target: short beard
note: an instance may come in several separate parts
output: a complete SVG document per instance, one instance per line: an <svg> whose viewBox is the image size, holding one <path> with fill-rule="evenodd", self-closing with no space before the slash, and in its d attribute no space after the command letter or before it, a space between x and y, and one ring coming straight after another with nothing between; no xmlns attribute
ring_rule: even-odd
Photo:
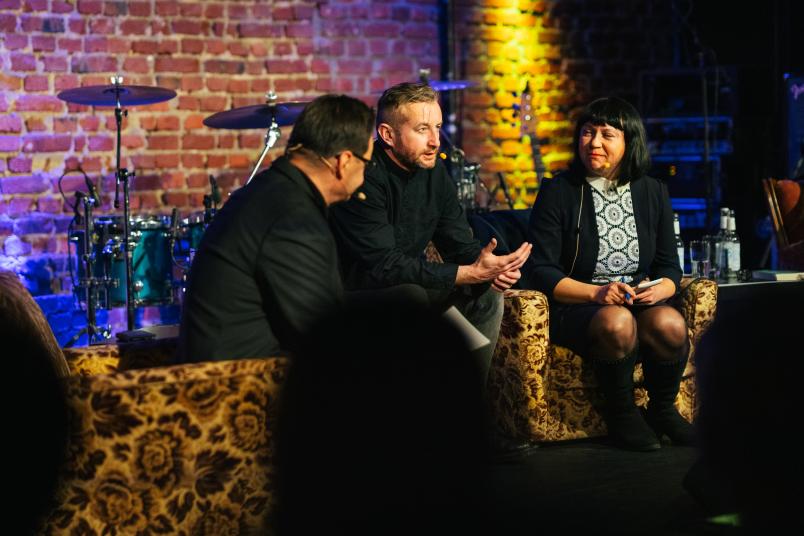
<svg viewBox="0 0 804 536"><path fill-rule="evenodd" d="M431 169L435 167L435 160L432 166L429 166L420 162L418 159L412 159L406 155L404 155L394 152L394 154L399 161L409 170L414 171L420 169Z"/></svg>

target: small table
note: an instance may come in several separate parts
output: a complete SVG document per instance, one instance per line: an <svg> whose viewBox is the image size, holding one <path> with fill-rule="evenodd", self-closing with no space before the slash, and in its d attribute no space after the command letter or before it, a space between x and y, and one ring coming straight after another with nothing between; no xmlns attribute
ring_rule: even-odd
<svg viewBox="0 0 804 536"><path fill-rule="evenodd" d="M718 310L722 307L732 307L749 308L754 300L760 297L764 300L770 297L779 301L780 309L788 309L796 304L804 310L804 281L754 281L722 283L718 285Z"/></svg>

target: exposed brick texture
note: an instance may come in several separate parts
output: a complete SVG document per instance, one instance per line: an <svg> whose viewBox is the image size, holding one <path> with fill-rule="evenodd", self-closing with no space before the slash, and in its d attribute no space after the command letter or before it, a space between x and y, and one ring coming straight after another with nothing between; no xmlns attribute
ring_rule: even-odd
<svg viewBox="0 0 804 536"><path fill-rule="evenodd" d="M410 55L405 45L411 32L431 40L437 33L437 0L393 0L378 7L367 0L216 1L212 2L44 0L1 3L0 15L0 268L18 271L33 294L42 296L60 341L83 323L82 314L73 311L71 297L46 297L71 292L67 258L67 227L73 215L74 191L87 189L80 173L69 173L62 181L66 203L59 191L58 177L81 166L98 186L104 200L96 215L113 214L115 134L112 108L68 104L55 97L59 91L82 86L108 84L110 75L123 74L125 84L166 87L180 95L167 103L129 107L122 138L122 165L137 172L131 184L132 215L151 213L169 214L174 206L184 215L203 210L202 196L209 191L208 174L219 176L225 193L242 186L262 148L264 132L215 130L204 127L201 120L215 112L264 101L267 90L276 90L280 100L308 100L325 91L345 91L374 105L381 89L399 80L416 80L418 69L438 64L438 48L433 45L426 54ZM101 318L118 326L125 316L116 311ZM267 159L282 153L289 129ZM333 21L348 25L332 33ZM378 28L392 29L371 39ZM159 321L159 311L144 316ZM400 20L398 9L412 15Z"/></svg>
<svg viewBox="0 0 804 536"><path fill-rule="evenodd" d="M108 84L110 74L123 74L125 83L175 89L179 97L162 104L130 107L123 123L122 165L137 172L131 186L132 215L167 214L176 206L182 215L200 211L210 174L217 176L225 193L241 186L261 150L263 132L212 130L201 122L216 111L263 102L267 91L275 89L281 100L308 100L323 92L347 92L373 105L382 89L396 82L417 79L419 68L430 68L432 79L439 79L438 0L328 0L177 2L161 1L43 0L3 2L0 18L0 267L17 271L46 310L62 343L83 324L83 314L73 310L67 258L67 229L73 214L74 191L86 189L79 165L100 188L102 203L97 215L113 215L115 126L111 108L67 104L54 96L60 91L80 86ZM544 160L551 171L565 166L571 156L571 112L594 96L617 93L636 102L638 72L647 65L669 64L669 2L624 0L614 9L597 0L456 0L454 13L460 61L454 77L471 79L479 85L455 96L460 97L462 145L469 159L482 163L482 178L491 185L502 171L519 206L528 206L535 198L536 186L529 144L520 135L520 117L513 109L526 82L530 81ZM175 310L139 309L138 322L176 321ZM126 315L118 309L103 313L100 322L120 326ZM281 154L288 129L267 160ZM66 202L59 191L59 176L70 170L61 182Z"/></svg>
<svg viewBox="0 0 804 536"><path fill-rule="evenodd" d="M491 187L497 184L496 172L502 172L518 209L532 205L538 189L529 139L521 134L522 116L516 110L526 84L530 84L537 128L536 140L540 142L542 159L549 172L566 167L572 157L572 113L592 99L604 95L618 95L638 105L638 74L644 68L671 63L671 3L654 1L626 0L612 4L595 0L456 0L456 11L458 19L456 33L463 39L463 74L479 85L463 93L463 147L468 156L482 163L481 178ZM383 31L382 25L369 25L367 31ZM504 200L498 191L497 203ZM414 31L427 32L423 26Z"/></svg>

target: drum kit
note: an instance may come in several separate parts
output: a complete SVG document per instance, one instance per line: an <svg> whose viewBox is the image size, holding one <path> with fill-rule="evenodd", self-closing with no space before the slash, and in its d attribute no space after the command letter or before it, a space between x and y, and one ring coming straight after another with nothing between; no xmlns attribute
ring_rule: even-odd
<svg viewBox="0 0 804 536"><path fill-rule="evenodd" d="M83 221L82 228L69 230L69 243L75 248L77 260L75 286L84 305L87 318L86 326L64 346L74 345L85 332L90 344L100 343L111 337L111 327L97 327L97 310L126 306L127 331L116 335L123 340L127 334L134 334L135 308L143 306L181 304L184 280L208 224L212 221L221 198L215 178L210 176L211 194L204 196L204 210L190 214L180 219L175 207L170 216L160 215L131 216L130 210L129 184L135 173L121 167L121 135L123 118L128 115L128 107L154 104L170 100L176 96L176 92L165 88L123 84L122 76L112 76L109 85L88 86L61 91L56 97L69 103L101 107L113 107L116 125L114 210L122 210L122 214L95 216L92 212L101 204L93 182L84 174L89 193L75 192L83 207L83 216L76 210L76 223ZM268 92L265 104L251 105L216 113L204 119L203 123L210 128L229 129L266 129L264 148L246 182L250 182L257 173L265 157L281 136L280 127L293 124L308 102L297 101L279 102L274 92ZM449 153L450 169L458 189L460 202L467 209L476 208L475 193L479 182L477 172L479 165L465 162L464 154L442 130ZM439 92L469 88L473 83L460 81L431 82L423 79Z"/></svg>
<svg viewBox="0 0 804 536"><path fill-rule="evenodd" d="M87 325L65 345L73 345L86 332L90 344L101 342L111 336L110 328L96 326L97 309L126 306L127 334L134 331L135 307L179 303L182 284L206 228L214 216L221 199L215 179L210 175L211 195L204 196L204 210L179 220L177 210L173 209L172 216L154 215L132 217L130 211L129 183L135 174L121 167L121 141L122 121L128 114L127 107L153 104L169 100L177 96L174 91L159 87L124 85L122 76L112 76L110 85L80 87L59 92L58 98L69 103L102 107L113 107L116 123L115 210L121 209L121 188L122 192L122 215L93 216L93 210L101 204L94 183L84 174L89 194L76 193L83 206L83 228L70 231L69 242L74 245L78 259L76 288L83 292L81 298L86 307ZM279 102L272 91L264 104L249 106L218 113L205 119L204 123L211 128L241 129L268 128L264 149L248 180L255 176L265 156L281 137L280 127L293 124L307 102ZM182 273L180 277L174 277L174 267L178 267Z"/></svg>

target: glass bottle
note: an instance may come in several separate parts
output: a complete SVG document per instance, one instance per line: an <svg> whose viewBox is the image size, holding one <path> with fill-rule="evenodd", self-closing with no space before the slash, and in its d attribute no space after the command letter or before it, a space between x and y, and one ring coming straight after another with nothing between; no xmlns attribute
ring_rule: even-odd
<svg viewBox="0 0 804 536"><path fill-rule="evenodd" d="M673 220L675 239L676 244L677 252L682 273L684 273L684 244L681 238L680 233L680 223L679 218L677 213L673 213Z"/></svg>
<svg viewBox="0 0 804 536"><path fill-rule="evenodd" d="M736 278L741 268L740 257L740 241L736 231L736 222L734 210L729 210L726 244L723 249L726 249L728 257L728 278Z"/></svg>
<svg viewBox="0 0 804 536"><path fill-rule="evenodd" d="M724 245L726 242L728 224L729 210L726 206L720 209L720 229L718 233L714 238L713 248L714 256L712 267L715 279L726 279L728 274L727 263L727 259L724 253Z"/></svg>

